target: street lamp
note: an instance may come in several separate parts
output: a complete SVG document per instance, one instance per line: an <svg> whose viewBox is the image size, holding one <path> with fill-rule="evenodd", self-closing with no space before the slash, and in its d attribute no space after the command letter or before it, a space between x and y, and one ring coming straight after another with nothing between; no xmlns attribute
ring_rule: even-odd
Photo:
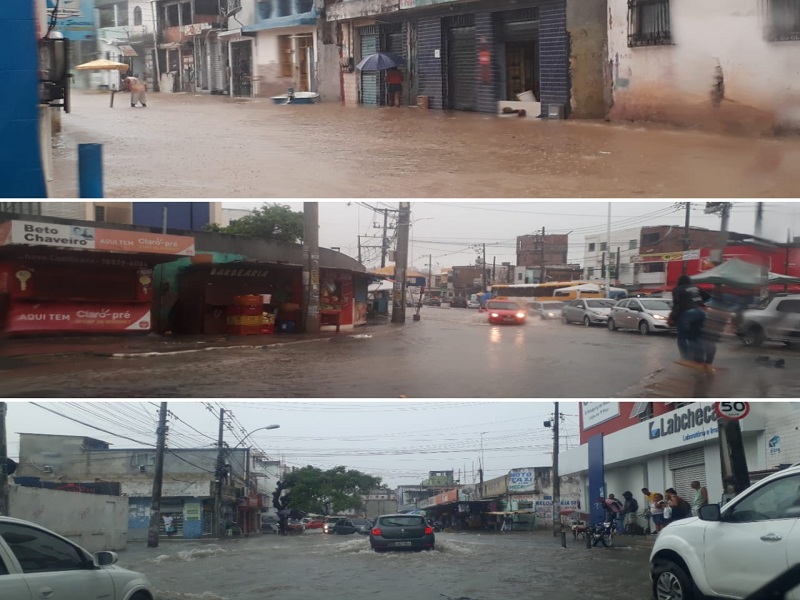
<svg viewBox="0 0 800 600"><path fill-rule="evenodd" d="M256 429L249 433L235 446L231 449L235 449L242 445L246 439L256 432L263 430L272 430L280 428L280 425L276 424L273 424Z"/></svg>

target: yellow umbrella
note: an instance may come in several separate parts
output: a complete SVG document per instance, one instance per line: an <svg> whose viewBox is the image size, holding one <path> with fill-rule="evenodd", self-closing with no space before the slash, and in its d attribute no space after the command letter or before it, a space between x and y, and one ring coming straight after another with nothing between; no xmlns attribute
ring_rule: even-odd
<svg viewBox="0 0 800 600"><path fill-rule="evenodd" d="M84 63L75 67L76 70L117 70L123 73L128 71L130 65L105 59L100 59Z"/></svg>

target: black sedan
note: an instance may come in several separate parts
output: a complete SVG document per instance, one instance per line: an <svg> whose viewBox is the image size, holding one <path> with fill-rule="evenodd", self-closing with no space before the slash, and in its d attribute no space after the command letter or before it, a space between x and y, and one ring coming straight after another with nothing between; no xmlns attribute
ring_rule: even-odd
<svg viewBox="0 0 800 600"><path fill-rule="evenodd" d="M365 535L369 534L371 528L371 524L369 520L358 518L351 519L345 519L336 523L333 528L333 533L339 535L346 535L358 533Z"/></svg>
<svg viewBox="0 0 800 600"><path fill-rule="evenodd" d="M433 550L435 545L435 535L433 529L422 515L396 514L379 516L376 520L370 533L370 546L376 552L381 552L387 550Z"/></svg>

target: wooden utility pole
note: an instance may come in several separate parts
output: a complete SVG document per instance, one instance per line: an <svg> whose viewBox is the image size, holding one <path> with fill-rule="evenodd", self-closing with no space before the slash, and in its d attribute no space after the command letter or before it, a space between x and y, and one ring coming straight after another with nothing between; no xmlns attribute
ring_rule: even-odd
<svg viewBox="0 0 800 600"><path fill-rule="evenodd" d="M763 202L758 202L756 209L756 216L754 232L757 237L762 237L763 221Z"/></svg>
<svg viewBox="0 0 800 600"><path fill-rule="evenodd" d="M610 281L610 273L611 233L611 209L612 205L610 201L608 204L607 229L607 235L606 248L609 259L605 271L606 298L611 298Z"/></svg>
<svg viewBox="0 0 800 600"><path fill-rule="evenodd" d="M683 245L684 255L682 261L682 267L681 274L686 275L688 271L688 261L685 254L690 248L690 217L691 203L686 201L685 206L685 219Z"/></svg>
<svg viewBox="0 0 800 600"><path fill-rule="evenodd" d="M218 440L217 444L218 450L216 465L216 483L214 509L214 530L219 538L224 538L224 524L222 520L222 492L224 464L223 451L224 419L225 409L221 408L219 414L219 423Z"/></svg>
<svg viewBox="0 0 800 600"><path fill-rule="evenodd" d="M320 300L319 279L319 202L304 202L304 226L303 249L304 260L303 269L303 280L305 300L304 333L320 333L320 321L319 304Z"/></svg>
<svg viewBox="0 0 800 600"><path fill-rule="evenodd" d="M6 425L7 405L5 402L0 402L0 516L10 516L9 511L8 461L7 452Z"/></svg>
<svg viewBox="0 0 800 600"><path fill-rule="evenodd" d="M406 292L406 279L408 255L409 230L410 222L410 202L401 202L399 210L397 238L397 246L395 258L395 281L393 293L393 305L391 322L397 324L401 324L405 323L405 312L406 304L405 300Z"/></svg>
<svg viewBox="0 0 800 600"><path fill-rule="evenodd" d="M360 240L361 236L359 234L358 236L358 262L361 263L362 263L361 243Z"/></svg>
<svg viewBox="0 0 800 600"><path fill-rule="evenodd" d="M739 421L720 418L717 422L719 433L723 492L728 482L732 483L736 494L740 493L750 486L750 481Z"/></svg>
<svg viewBox="0 0 800 600"><path fill-rule="evenodd" d="M388 223L388 209L383 209L384 217L382 243L381 266L383 269L386 265L386 259L388 251L388 239L387 235Z"/></svg>
<svg viewBox="0 0 800 600"><path fill-rule="evenodd" d="M482 246L482 288L481 292L482 294L486 292L487 285L486 266L486 247L485 242Z"/></svg>
<svg viewBox="0 0 800 600"><path fill-rule="evenodd" d="M167 402L162 402L160 406L159 423L157 431L157 441L155 467L151 498L151 506L147 545L152 548L159 546L159 534L161 521L160 508L162 493L164 454L165 456L167 427L166 423L167 417Z"/></svg>
<svg viewBox="0 0 800 600"><path fill-rule="evenodd" d="M553 472L552 476L553 486L553 496L552 500L553 516L553 534L555 538L561 534L560 505L560 494L559 457L559 424L560 418L559 407L559 403L555 401L553 428Z"/></svg>
<svg viewBox="0 0 800 600"><path fill-rule="evenodd" d="M497 256L493 257L493 264L492 271L491 282L493 285L496 281L496 257Z"/></svg>
<svg viewBox="0 0 800 600"><path fill-rule="evenodd" d="M540 272L539 283L545 283L545 227L542 227L541 233L540 248Z"/></svg>

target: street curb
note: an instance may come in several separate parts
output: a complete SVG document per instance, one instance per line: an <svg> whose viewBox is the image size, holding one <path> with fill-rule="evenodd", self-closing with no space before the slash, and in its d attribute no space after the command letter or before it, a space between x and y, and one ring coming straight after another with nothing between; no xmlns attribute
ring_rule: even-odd
<svg viewBox="0 0 800 600"><path fill-rule="evenodd" d="M620 392L610 397L613 398L625 398L642 397L642 395L647 394L648 386L652 384L657 378L661 374L666 370L662 367L652 372L636 383L624 389Z"/></svg>
<svg viewBox="0 0 800 600"><path fill-rule="evenodd" d="M134 358L143 358L195 353L218 350L253 349L264 349L325 341L329 341L334 338L318 338L310 340L301 340L290 342L278 342L269 344L253 345L219 346L213 346L201 348L169 351L156 351L144 352L122 353L101 353L103 352L91 353L95 356L119 359Z"/></svg>

